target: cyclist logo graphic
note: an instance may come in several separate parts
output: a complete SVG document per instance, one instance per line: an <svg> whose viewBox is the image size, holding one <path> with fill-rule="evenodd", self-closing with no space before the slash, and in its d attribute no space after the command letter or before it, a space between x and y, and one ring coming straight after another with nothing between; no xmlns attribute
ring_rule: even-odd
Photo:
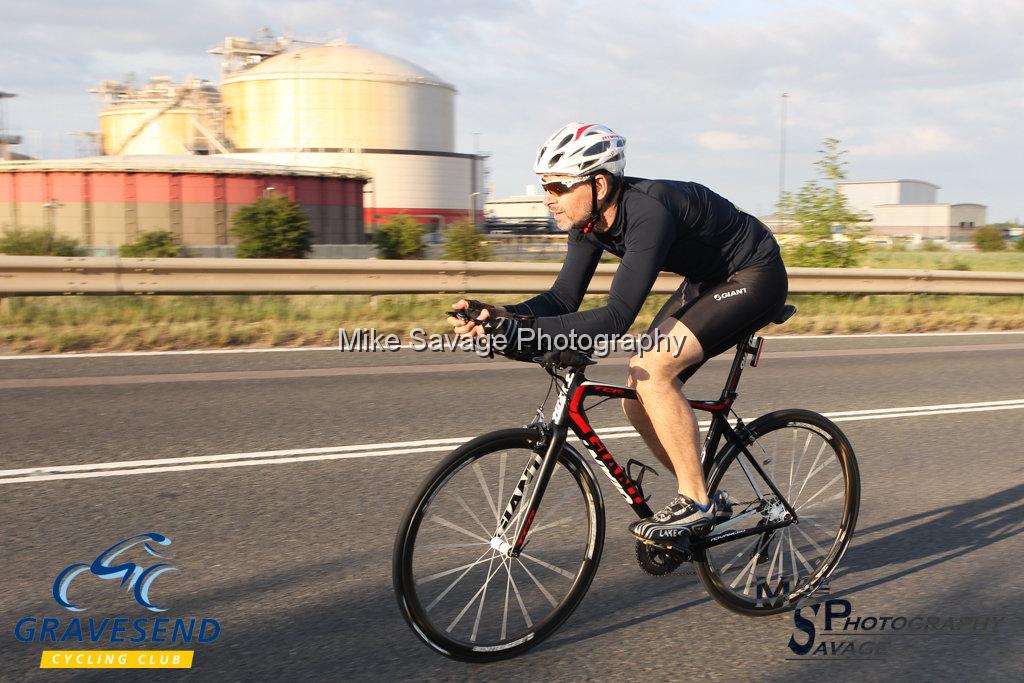
<svg viewBox="0 0 1024 683"><path fill-rule="evenodd" d="M118 542L100 553L91 564L79 563L71 564L59 573L53 585L53 595L56 602L63 607L71 611L84 611L85 608L74 605L68 597L68 590L73 579L83 572L88 571L103 580L120 579L119 586L131 591L139 604L154 612L167 611L150 602L149 591L154 580L164 572L177 570L165 561L145 567L130 561L123 561L118 564L113 564L117 558L131 548L140 545L150 556L165 559L153 546L171 546L171 539L161 534L150 532L137 535Z"/></svg>

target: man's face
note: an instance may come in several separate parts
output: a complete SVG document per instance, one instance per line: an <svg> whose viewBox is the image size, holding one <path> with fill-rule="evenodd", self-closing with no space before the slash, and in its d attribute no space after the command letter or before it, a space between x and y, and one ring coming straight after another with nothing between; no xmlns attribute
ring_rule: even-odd
<svg viewBox="0 0 1024 683"><path fill-rule="evenodd" d="M549 191L545 191L544 198L545 205L552 214L559 229L567 231L575 227L582 226L590 216L592 209L592 193L589 181L583 181L572 186L566 193L559 195ZM561 181L570 182L577 180L577 176L563 175L542 175L541 180L542 184Z"/></svg>

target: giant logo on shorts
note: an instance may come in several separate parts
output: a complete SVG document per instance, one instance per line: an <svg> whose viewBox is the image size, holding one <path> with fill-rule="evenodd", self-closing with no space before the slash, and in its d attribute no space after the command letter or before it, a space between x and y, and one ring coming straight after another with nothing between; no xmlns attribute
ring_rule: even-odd
<svg viewBox="0 0 1024 683"><path fill-rule="evenodd" d="M721 300L729 298L738 295L742 294L747 293L747 288L742 288L719 294L714 294L713 296L715 300Z"/></svg>

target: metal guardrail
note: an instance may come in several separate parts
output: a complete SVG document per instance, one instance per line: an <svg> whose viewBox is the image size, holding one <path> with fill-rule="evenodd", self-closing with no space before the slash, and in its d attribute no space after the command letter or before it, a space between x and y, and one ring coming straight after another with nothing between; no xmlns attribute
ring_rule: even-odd
<svg viewBox="0 0 1024 683"><path fill-rule="evenodd" d="M349 259L265 259L66 257L0 256L0 297L37 295L210 294L433 294L537 292L548 288L560 269L559 263L420 261L400 261ZM790 293L847 293L880 294L905 293L1008 295L1024 295L1024 273L864 269L789 268ZM589 293L607 293L618 264L601 264L591 282ZM673 293L681 280L677 274L662 274L652 290L657 293Z"/></svg>

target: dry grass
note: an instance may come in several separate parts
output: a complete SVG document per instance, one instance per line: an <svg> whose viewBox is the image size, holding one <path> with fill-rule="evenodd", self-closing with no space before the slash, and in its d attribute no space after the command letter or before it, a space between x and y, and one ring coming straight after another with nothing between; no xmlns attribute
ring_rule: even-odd
<svg viewBox="0 0 1024 683"><path fill-rule="evenodd" d="M8 353L178 349L289 346L326 346L337 344L338 328L372 327L383 333L405 333L416 326L441 333L447 329L442 316L456 296L401 295L389 296L59 297L38 297L3 300L0 312L0 350ZM993 330L1024 330L1024 297L993 297L934 295L793 295L790 300L801 310L792 320L770 333L803 334ZM649 299L634 326L634 331L643 331L665 298L660 296ZM604 304L606 296L587 297L584 309ZM521 300L512 296L494 298L498 301Z"/></svg>

